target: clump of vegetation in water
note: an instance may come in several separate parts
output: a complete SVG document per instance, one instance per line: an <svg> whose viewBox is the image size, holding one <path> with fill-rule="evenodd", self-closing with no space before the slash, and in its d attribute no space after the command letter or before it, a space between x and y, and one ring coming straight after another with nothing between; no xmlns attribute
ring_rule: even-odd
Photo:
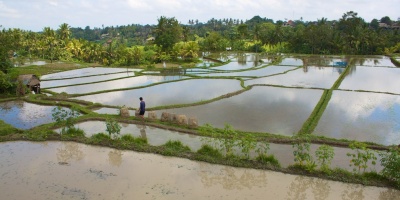
<svg viewBox="0 0 400 200"><path fill-rule="evenodd" d="M351 157L350 164L350 166L354 166L353 171L353 172L357 172L360 173L362 168L364 173L367 168L368 168L368 164L369 160L374 166L376 163L377 158L372 150L368 149L366 144L364 143L359 142L355 141L356 142L352 142L349 146L349 147L356 152L352 153L347 153L347 156Z"/></svg>
<svg viewBox="0 0 400 200"><path fill-rule="evenodd" d="M299 134L294 137L295 141L292 146L294 149L293 153L294 157L295 165L297 165L302 168L304 168L308 171L312 171L315 169L316 165L310 153L311 139L311 135L309 134Z"/></svg>
<svg viewBox="0 0 400 200"><path fill-rule="evenodd" d="M383 176L390 180L392 180L396 183L399 188L400 186L400 175L399 171L400 167L400 149L398 148L392 148L389 152L385 153L381 153L381 165L384 167L381 173Z"/></svg>
<svg viewBox="0 0 400 200"><path fill-rule="evenodd" d="M121 125L116 121L112 118L108 118L106 121L106 130L110 137L111 138L116 138L120 133L121 129Z"/></svg>
<svg viewBox="0 0 400 200"><path fill-rule="evenodd" d="M319 165L321 170L327 172L329 171L329 167L334 156L334 148L328 145L322 145L316 150L315 154Z"/></svg>
<svg viewBox="0 0 400 200"><path fill-rule="evenodd" d="M59 106L56 106L52 111L52 118L56 123L56 125L62 125L61 134L67 133L69 129L73 128L77 117L79 116L79 113L75 107L72 107L69 111Z"/></svg>

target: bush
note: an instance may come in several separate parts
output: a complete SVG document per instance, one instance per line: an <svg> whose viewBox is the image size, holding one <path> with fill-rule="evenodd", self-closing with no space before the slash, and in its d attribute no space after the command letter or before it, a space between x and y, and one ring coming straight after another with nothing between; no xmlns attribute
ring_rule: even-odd
<svg viewBox="0 0 400 200"><path fill-rule="evenodd" d="M257 161L263 164L269 164L275 167L276 167L280 168L281 166L279 162L275 157L274 155L270 155L268 156L264 154L260 154L262 155L258 155L256 158Z"/></svg>
<svg viewBox="0 0 400 200"><path fill-rule="evenodd" d="M387 153L382 153L381 156L381 164L384 168L381 172L383 176L391 180L395 181L398 187L400 187L400 171L399 173L400 165L400 154L399 149L393 148Z"/></svg>
<svg viewBox="0 0 400 200"><path fill-rule="evenodd" d="M355 141L349 145L350 148L356 152L354 153L347 153L347 157L348 156L352 158L350 161L350 166L354 166L353 171L354 172L358 171L358 173L360 173L362 168L364 173L367 168L368 168L368 164L369 160L374 166L376 164L375 160L377 160L377 159L373 151L367 148L367 144L359 142Z"/></svg>
<svg viewBox="0 0 400 200"><path fill-rule="evenodd" d="M106 130L110 137L111 138L115 138L120 134L121 126L118 122L111 118L108 118L106 121Z"/></svg>

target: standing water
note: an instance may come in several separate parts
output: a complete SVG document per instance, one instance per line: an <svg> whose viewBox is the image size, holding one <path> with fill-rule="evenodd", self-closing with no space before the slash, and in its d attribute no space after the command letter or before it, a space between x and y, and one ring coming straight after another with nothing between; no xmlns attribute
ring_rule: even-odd
<svg viewBox="0 0 400 200"><path fill-rule="evenodd" d="M22 142L0 143L0 199L139 199L143 200L150 199L269 199L374 199L382 200L391 199L399 199L400 191L386 188L370 187L360 185L343 183L314 178L292 175L269 171L261 170L238 168L216 165L179 158L164 157L158 155L119 150L67 142L46 142L42 143Z"/></svg>

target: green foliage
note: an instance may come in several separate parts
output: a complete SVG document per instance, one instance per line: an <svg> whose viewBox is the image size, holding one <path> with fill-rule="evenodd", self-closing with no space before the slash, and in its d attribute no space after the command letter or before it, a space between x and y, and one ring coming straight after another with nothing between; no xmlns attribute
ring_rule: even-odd
<svg viewBox="0 0 400 200"><path fill-rule="evenodd" d="M18 130L12 126L8 124L1 120L0 121L0 136L3 136L11 134L18 132Z"/></svg>
<svg viewBox="0 0 400 200"><path fill-rule="evenodd" d="M299 134L294 137L295 138L295 142L292 146L294 149L293 153L294 157L295 164L297 164L301 166L307 166L311 168L311 170L314 165L315 167L315 164L310 153L310 145L311 147L310 138L310 134Z"/></svg>
<svg viewBox="0 0 400 200"><path fill-rule="evenodd" d="M275 157L276 156L272 155L261 154L256 157L256 159L257 161L264 164L269 164L275 167L280 168L281 166L279 162Z"/></svg>
<svg viewBox="0 0 400 200"><path fill-rule="evenodd" d="M72 108L68 110L63 108L59 106L56 107L52 109L52 118L56 123L56 125L60 125L63 126L61 130L61 134L63 134L67 132L67 130L73 127L77 117L79 116L79 111L78 113L77 108L73 107Z"/></svg>
<svg viewBox="0 0 400 200"><path fill-rule="evenodd" d="M90 137L88 142L94 144L100 144L105 142L109 142L111 139L112 138L108 135L103 133L97 133L99 134L95 134Z"/></svg>
<svg viewBox="0 0 400 200"><path fill-rule="evenodd" d="M390 180L391 180L395 181L398 187L400 187L400 175L399 171L400 167L400 149L396 148L392 148L389 152L385 153L381 153L381 165L383 166L383 170L381 172L382 175Z"/></svg>
<svg viewBox="0 0 400 200"><path fill-rule="evenodd" d="M329 167L334 156L334 151L333 147L332 147L328 145L321 145L315 152L317 160L321 170L325 170L329 169Z"/></svg>
<svg viewBox="0 0 400 200"><path fill-rule="evenodd" d="M166 148L165 149L163 153L165 155L176 155L182 153L189 152L191 151L189 147L188 146L184 146L181 141L173 141L169 140L166 144L162 145Z"/></svg>
<svg viewBox="0 0 400 200"><path fill-rule="evenodd" d="M233 147L236 146L237 142L238 133L234 130L232 126L228 124L225 124L225 126L222 132L219 132L219 134L217 138L219 142L220 146L219 146L221 151L225 151L228 156L232 154L233 154Z"/></svg>
<svg viewBox="0 0 400 200"><path fill-rule="evenodd" d="M350 164L350 166L354 166L353 171L353 172L357 172L360 173L362 168L364 173L368 166L369 161L371 161L371 164L375 165L376 163L377 158L372 150L368 149L366 144L364 143L359 142L355 141L356 142L352 142L349 146L353 151L354 149L354 153L347 153L347 156L351 157Z"/></svg>
<svg viewBox="0 0 400 200"><path fill-rule="evenodd" d="M267 142L261 142L256 148L256 150L255 150L258 155L258 156L262 156L266 157L268 153L268 152L270 149L270 144Z"/></svg>
<svg viewBox="0 0 400 200"><path fill-rule="evenodd" d="M62 135L63 138L67 137L69 138L80 137L84 137L85 135L84 131L80 129L75 127L70 127L72 128L67 129Z"/></svg>
<svg viewBox="0 0 400 200"><path fill-rule="evenodd" d="M27 139L35 141L43 141L47 140L48 136L53 134L54 132L51 130L44 130L36 129L32 129L24 132L25 135Z"/></svg>
<svg viewBox="0 0 400 200"><path fill-rule="evenodd" d="M10 76L6 74L1 71L0 72L0 94L9 94L14 92L16 92L12 90L15 88L15 84L11 81L10 80Z"/></svg>
<svg viewBox="0 0 400 200"><path fill-rule="evenodd" d="M222 158L223 156L219 150L212 147L213 146L206 145L202 145L202 146L197 152L198 154L211 157L216 158Z"/></svg>
<svg viewBox="0 0 400 200"><path fill-rule="evenodd" d="M111 138L115 138L120 134L121 126L119 123L112 118L108 118L106 121L106 130L110 137Z"/></svg>
<svg viewBox="0 0 400 200"><path fill-rule="evenodd" d="M243 154L245 158L249 159L250 157L250 151L254 149L257 145L257 142L254 136L250 134L246 133L238 140L238 146L240 147L241 151Z"/></svg>

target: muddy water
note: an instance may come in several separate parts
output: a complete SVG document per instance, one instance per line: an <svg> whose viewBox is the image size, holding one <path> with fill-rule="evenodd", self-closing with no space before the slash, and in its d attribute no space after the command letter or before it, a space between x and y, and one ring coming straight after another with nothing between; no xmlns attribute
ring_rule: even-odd
<svg viewBox="0 0 400 200"><path fill-rule="evenodd" d="M46 106L29 103L22 101L11 101L7 102L0 102L0 119L16 128L21 129L29 129L36 126L53 122L51 112L56 107L52 106ZM67 108L64 109L68 110Z"/></svg>
<svg viewBox="0 0 400 200"><path fill-rule="evenodd" d="M281 85L285 86L300 87L304 87L308 88L312 87L317 88L331 88L334 83L340 75L334 68L330 67L303 67L303 68L291 71L285 74L251 80L245 82L246 85L263 84Z"/></svg>
<svg viewBox="0 0 400 200"><path fill-rule="evenodd" d="M287 199L350 199L358 200L365 199L376 199L380 200L393 199L399 199L400 191L384 188L362 186L300 176L291 175L269 171L228 167L187 160L179 158L165 157L158 155L116 150L108 148L91 146L67 142L49 142L41 143L19 142L0 143L0 164L1 168L0 179L0 199L139 199L143 200L150 199Z"/></svg>
<svg viewBox="0 0 400 200"><path fill-rule="evenodd" d="M396 144L400 144L400 96L396 95L383 94L360 92L334 91L331 99L314 132L314 134L335 138L344 138L354 140L375 142L386 145Z"/></svg>
<svg viewBox="0 0 400 200"><path fill-rule="evenodd" d="M323 92L322 90L298 89L280 88L264 86L255 86L250 90L235 96L203 105L182 108L178 108L158 111L158 117L165 111L170 113L183 114L189 117L193 117L197 118L200 125L207 123L211 124L216 127L223 128L226 123L232 125L234 129L258 132L266 132L291 136L299 131L304 122L311 113Z"/></svg>
<svg viewBox="0 0 400 200"><path fill-rule="evenodd" d="M187 80L163 84L134 90L110 92L102 94L91 95L79 97L78 99L109 105L121 106L125 105L129 107L137 108L139 105L139 101L134 101L142 96L144 98L147 107L151 107L178 104L192 103L204 100L209 100L228 93L241 90L240 81L236 80L201 79L198 80Z"/></svg>
<svg viewBox="0 0 400 200"><path fill-rule="evenodd" d="M111 90L127 88L144 86L156 83L185 79L189 77L181 76L138 76L136 77L132 77L121 79L97 83L83 85L71 86L49 89L50 90L58 93L65 92L69 94L78 94L96 92L96 91ZM71 79L71 83L73 83L75 79Z"/></svg>
<svg viewBox="0 0 400 200"><path fill-rule="evenodd" d="M393 93L400 94L400 68L395 68L373 67L367 67L355 66L350 69L350 74L345 77L339 88L341 89L360 90L368 91L385 92L389 92Z"/></svg>
<svg viewBox="0 0 400 200"><path fill-rule="evenodd" d="M71 70L47 75L43 75L40 79L57 79L68 78L86 76L107 74L114 73L118 73L130 71L139 71L139 69L133 69L115 68L95 67L87 67L89 68L84 68L75 70Z"/></svg>

